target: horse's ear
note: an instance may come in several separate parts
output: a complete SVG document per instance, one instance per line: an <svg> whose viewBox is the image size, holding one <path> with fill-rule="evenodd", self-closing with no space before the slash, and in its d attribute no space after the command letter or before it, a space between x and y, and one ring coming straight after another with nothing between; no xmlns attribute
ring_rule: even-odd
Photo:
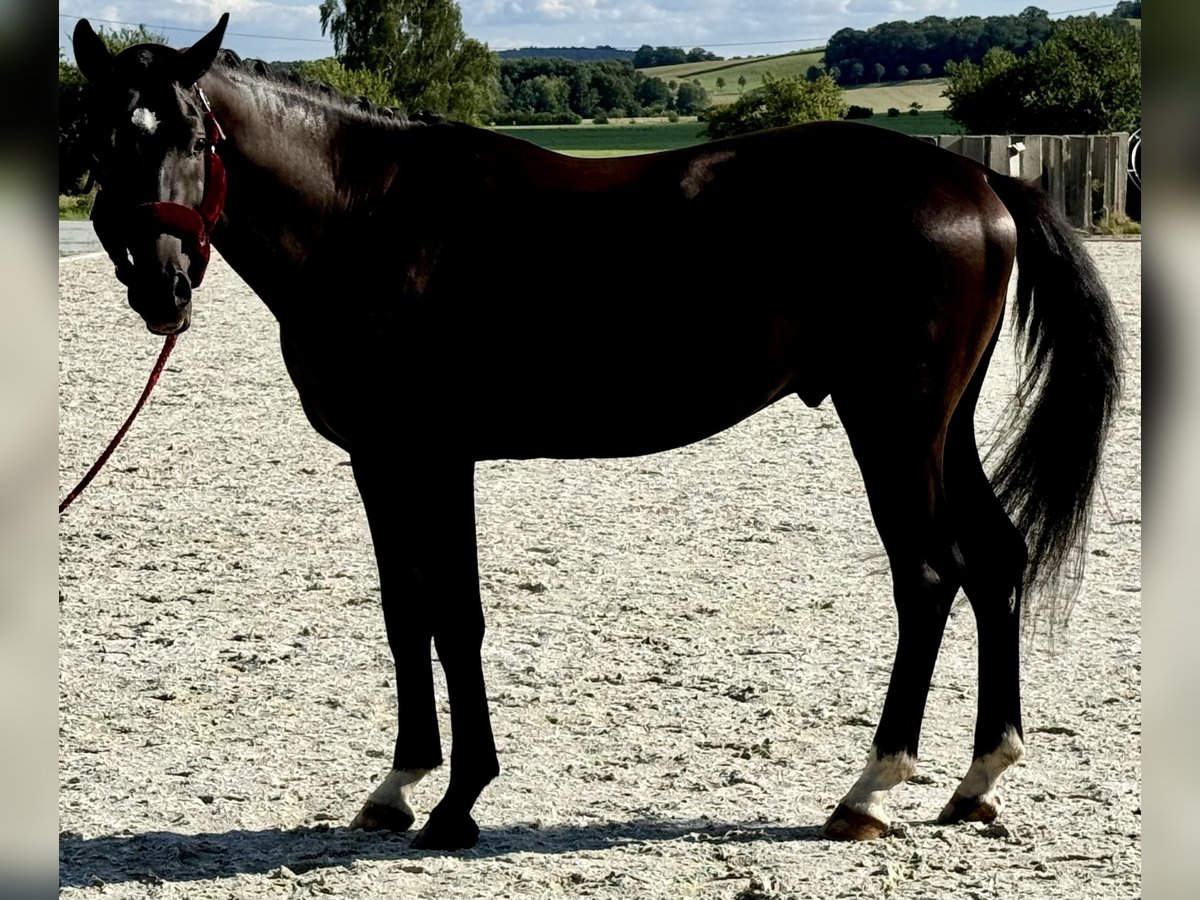
<svg viewBox="0 0 1200 900"><path fill-rule="evenodd" d="M95 33L87 19L80 19L73 32L73 46L77 64L81 72L89 82L96 83L103 81L111 72L113 57L104 41Z"/></svg>
<svg viewBox="0 0 1200 900"><path fill-rule="evenodd" d="M183 51L177 81L183 87L190 87L210 68L219 50L230 14L225 13L221 17L216 27L188 49Z"/></svg>

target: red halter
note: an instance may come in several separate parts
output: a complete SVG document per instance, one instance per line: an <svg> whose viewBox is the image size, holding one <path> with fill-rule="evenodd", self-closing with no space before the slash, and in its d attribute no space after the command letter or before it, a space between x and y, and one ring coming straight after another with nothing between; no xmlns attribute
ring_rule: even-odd
<svg viewBox="0 0 1200 900"><path fill-rule="evenodd" d="M208 147L205 152L206 174L205 193L199 207L195 209L174 202L160 201L145 203L123 209L110 209L110 204L102 199L105 195L103 189L98 193L91 215L97 237L116 266L116 277L126 285L132 281L133 267L127 248L128 237L137 234L155 235L165 233L179 237L190 262L187 275L193 287L201 283L210 256L211 236L223 209L226 193L226 178L224 166L216 151L218 142L225 136L203 92L198 89L201 102L205 109L204 118Z"/></svg>

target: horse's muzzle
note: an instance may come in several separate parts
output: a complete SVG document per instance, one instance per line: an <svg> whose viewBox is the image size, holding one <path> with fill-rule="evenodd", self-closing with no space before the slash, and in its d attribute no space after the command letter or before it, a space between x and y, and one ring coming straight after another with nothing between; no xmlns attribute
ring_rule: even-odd
<svg viewBox="0 0 1200 900"><path fill-rule="evenodd" d="M190 326L192 286L186 273L178 267L172 267L149 278L135 278L128 288L128 303L145 321L148 329L153 333L162 335L182 333Z"/></svg>

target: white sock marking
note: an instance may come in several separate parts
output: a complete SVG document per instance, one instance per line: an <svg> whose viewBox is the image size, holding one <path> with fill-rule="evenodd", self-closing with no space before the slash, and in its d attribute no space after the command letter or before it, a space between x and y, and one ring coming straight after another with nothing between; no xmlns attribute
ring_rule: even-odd
<svg viewBox="0 0 1200 900"><path fill-rule="evenodd" d="M973 760L969 769L955 793L960 796L971 798L979 798L994 805L998 811L1000 807L999 798L993 793L996 784L1000 776L1006 769L1020 760L1024 754L1023 743L1015 728L1009 725L996 749Z"/></svg>
<svg viewBox="0 0 1200 900"><path fill-rule="evenodd" d="M430 770L426 769L402 770L393 768L381 783L370 796L370 801L388 807L402 810L410 815L414 815L410 804L413 788Z"/></svg>
<svg viewBox="0 0 1200 900"><path fill-rule="evenodd" d="M873 745L863 772L842 801L848 807L885 823L891 822L884 806L889 791L915 774L917 767L916 759L905 752L880 757Z"/></svg>

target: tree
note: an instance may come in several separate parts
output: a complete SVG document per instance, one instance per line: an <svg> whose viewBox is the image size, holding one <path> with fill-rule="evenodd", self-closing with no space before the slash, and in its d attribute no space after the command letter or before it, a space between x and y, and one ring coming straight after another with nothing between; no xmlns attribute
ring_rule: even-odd
<svg viewBox="0 0 1200 900"><path fill-rule="evenodd" d="M63 50L59 47L58 74L59 97L58 103L59 192L66 194L79 194L91 167L91 158L84 141L87 126L86 122L85 101L88 87L79 69L68 61ZM110 52L116 54L129 47L144 43L166 43L165 36L149 31L144 25L106 30L102 25L97 33Z"/></svg>
<svg viewBox="0 0 1200 900"><path fill-rule="evenodd" d="M1089 134L1134 130L1141 120L1141 34L1121 19L1087 17L1058 21L1049 39L1020 60L1009 51L992 48L979 65L967 61L948 68L947 96L950 116L974 133L1080 133Z"/></svg>
<svg viewBox="0 0 1200 900"><path fill-rule="evenodd" d="M809 81L816 81L823 73L822 67L815 65L810 65L806 71L806 79Z"/></svg>
<svg viewBox="0 0 1200 900"><path fill-rule="evenodd" d="M932 74L932 67L927 63L921 63L917 70L919 78L924 79L930 78Z"/></svg>
<svg viewBox="0 0 1200 900"><path fill-rule="evenodd" d="M709 106L710 102L707 92L704 88L694 83L681 83L678 89L675 100L675 110L681 115L693 115L697 114Z"/></svg>
<svg viewBox="0 0 1200 900"><path fill-rule="evenodd" d="M726 85L726 82L723 76L718 76L715 81L715 85L718 91L723 91Z"/></svg>
<svg viewBox="0 0 1200 900"><path fill-rule="evenodd" d="M855 61L850 65L851 76L853 83L856 84L860 84L865 73L865 67L861 62Z"/></svg>
<svg viewBox="0 0 1200 900"><path fill-rule="evenodd" d="M686 53L680 48L674 47L642 45L635 53L632 62L634 67L639 69L682 64L689 61Z"/></svg>
<svg viewBox="0 0 1200 900"><path fill-rule="evenodd" d="M355 97L364 97L371 103L384 107L398 107L399 102L393 93L391 85L378 73L363 69L352 71L347 69L336 58L325 58L320 60L301 61L294 67L297 73L308 80L325 84L337 91Z"/></svg>
<svg viewBox="0 0 1200 900"><path fill-rule="evenodd" d="M777 79L765 72L762 86L741 97L726 107L709 111L705 134L710 138L722 138L761 129L815 121L841 119L848 111L841 90L828 74L811 83L799 75Z"/></svg>
<svg viewBox="0 0 1200 900"><path fill-rule="evenodd" d="M524 112L557 114L567 112L568 106L569 86L564 78L545 75L538 75L530 79L523 81L517 91L513 103L514 108Z"/></svg>
<svg viewBox="0 0 1200 900"><path fill-rule="evenodd" d="M902 80L906 80L909 78L910 72L909 68L905 65L902 64L896 68L895 72L898 79Z"/></svg>
<svg viewBox="0 0 1200 900"><path fill-rule="evenodd" d="M661 111L671 103L672 95L666 84L662 79L655 77L646 77L639 72L635 72L636 98L643 107L656 108Z"/></svg>
<svg viewBox="0 0 1200 900"><path fill-rule="evenodd" d="M739 91L744 91L747 81L747 80L744 74L738 76L737 82L739 86Z"/></svg>
<svg viewBox="0 0 1200 900"><path fill-rule="evenodd" d="M322 32L332 36L337 57L348 70L369 70L380 74L391 86L392 92L409 114L423 112L445 115L467 122L480 122L494 105L498 95L498 61L485 44L467 37L461 25L461 12L453 0L322 0L319 8Z"/></svg>
<svg viewBox="0 0 1200 900"><path fill-rule="evenodd" d="M877 82L881 82L886 74L886 67L880 63L876 62L873 67L873 69Z"/></svg>

